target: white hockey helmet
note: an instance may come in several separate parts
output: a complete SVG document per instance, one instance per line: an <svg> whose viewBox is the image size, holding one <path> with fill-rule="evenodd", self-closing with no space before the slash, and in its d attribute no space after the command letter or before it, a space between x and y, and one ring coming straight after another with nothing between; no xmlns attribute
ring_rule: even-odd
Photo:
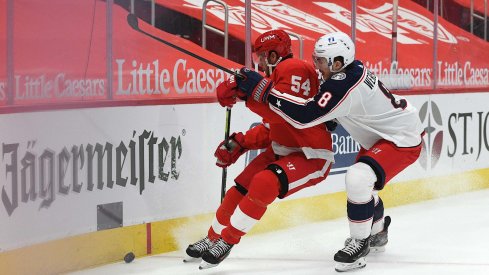
<svg viewBox="0 0 489 275"><path fill-rule="evenodd" d="M355 57L355 46L350 36L345 33L339 31L327 34L321 37L316 41L314 49L313 57L314 59L322 57L326 59L329 69L333 72L332 66L335 58L338 57L343 57L343 67L336 71L341 70L353 62Z"/></svg>

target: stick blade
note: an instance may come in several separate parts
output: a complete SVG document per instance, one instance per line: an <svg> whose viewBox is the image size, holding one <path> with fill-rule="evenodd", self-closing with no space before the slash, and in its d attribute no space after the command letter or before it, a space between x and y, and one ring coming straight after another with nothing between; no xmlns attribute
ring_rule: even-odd
<svg viewBox="0 0 489 275"><path fill-rule="evenodd" d="M129 13L127 16L127 21L128 23L133 29L138 30L139 30L138 23L138 18L134 15L136 14Z"/></svg>

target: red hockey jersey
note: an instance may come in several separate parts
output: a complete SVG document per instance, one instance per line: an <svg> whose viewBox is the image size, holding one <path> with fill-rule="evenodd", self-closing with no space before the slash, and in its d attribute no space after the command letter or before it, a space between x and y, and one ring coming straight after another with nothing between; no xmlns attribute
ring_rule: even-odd
<svg viewBox="0 0 489 275"><path fill-rule="evenodd" d="M264 125L269 129L269 136L273 150L278 155L287 155L294 152L303 152L308 159L315 158L325 159L333 162L332 141L330 132L327 131L325 124L316 125L316 126L300 130L293 127L282 118L271 110L265 105L249 99L246 104L249 109L262 117ZM309 98L317 94L319 90L319 81L317 73L312 65L299 59L289 58L279 63L274 70L270 77L273 82L273 90L303 98ZM263 136L263 131L267 131L262 125L260 128L248 131L246 135L246 140L250 147L252 143L259 142L257 135Z"/></svg>

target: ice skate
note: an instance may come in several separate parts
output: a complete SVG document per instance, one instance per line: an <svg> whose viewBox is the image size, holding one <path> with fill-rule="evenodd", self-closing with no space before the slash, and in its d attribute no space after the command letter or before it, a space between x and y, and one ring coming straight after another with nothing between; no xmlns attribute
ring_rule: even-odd
<svg viewBox="0 0 489 275"><path fill-rule="evenodd" d="M341 272L348 271L365 267L366 263L365 256L367 256L370 250L369 243L369 237L363 239L353 239L342 249L337 252L334 257L334 261L336 262L335 271Z"/></svg>
<svg viewBox="0 0 489 275"><path fill-rule="evenodd" d="M375 252L376 253L385 251L385 247L388 242L388 228L391 222L391 220L390 216L386 216L384 219L384 227L382 231L376 234L370 236L370 248L371 252Z"/></svg>
<svg viewBox="0 0 489 275"><path fill-rule="evenodd" d="M391 220L390 216L386 216L384 219L384 227L382 231L376 234L370 236L370 252L375 253L384 252L385 250L385 246L388 242L388 228L391 222ZM344 245L347 246L350 241L352 240L349 236L345 241Z"/></svg>
<svg viewBox="0 0 489 275"><path fill-rule="evenodd" d="M195 243L188 246L186 250L186 255L184 258L183 262L191 262L199 260L202 256L202 254L214 245L214 241L213 243L206 235L206 237L200 240Z"/></svg>
<svg viewBox="0 0 489 275"><path fill-rule="evenodd" d="M200 265L199 264L199 269L204 269L211 268L216 266L224 260L229 254L233 246L233 245L226 242L221 238L208 250L203 253L202 257L202 261Z"/></svg>

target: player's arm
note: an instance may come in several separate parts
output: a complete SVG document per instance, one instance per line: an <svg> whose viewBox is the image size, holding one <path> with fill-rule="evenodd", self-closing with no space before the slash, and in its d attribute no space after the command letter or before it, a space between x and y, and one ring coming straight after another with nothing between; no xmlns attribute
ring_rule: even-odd
<svg viewBox="0 0 489 275"><path fill-rule="evenodd" d="M281 92L272 88L266 99L269 104L270 109L296 128L308 128L334 119L339 116L339 109L337 108L340 103L341 99L327 90L321 91L313 97L306 99Z"/></svg>
<svg viewBox="0 0 489 275"><path fill-rule="evenodd" d="M263 103L252 100L246 100L246 107L251 111L263 118L268 122L271 123L284 123L284 120L277 114L269 108L267 104L263 104Z"/></svg>
<svg viewBox="0 0 489 275"><path fill-rule="evenodd" d="M269 132L269 128L268 124L264 120L263 123L256 126L250 129L245 133L243 146L249 149L260 149L268 147L271 143Z"/></svg>
<svg viewBox="0 0 489 275"><path fill-rule="evenodd" d="M248 130L246 133L238 132L232 134L227 141L223 141L220 143L215 151L214 155L216 158L216 165L220 167L227 167L237 161L239 157L251 149L260 149L268 147L271 143L269 132L268 124L264 122Z"/></svg>
<svg viewBox="0 0 489 275"><path fill-rule="evenodd" d="M268 102L270 109L296 128L308 128L336 118L342 115L347 109L344 98L345 94L336 95L330 92L327 87L323 87L321 91L311 98L304 98L281 92L274 88L272 81L265 78L256 72L242 69L240 72L245 78L237 82L237 86L239 90L246 94L246 99L248 103L253 100L262 103Z"/></svg>

